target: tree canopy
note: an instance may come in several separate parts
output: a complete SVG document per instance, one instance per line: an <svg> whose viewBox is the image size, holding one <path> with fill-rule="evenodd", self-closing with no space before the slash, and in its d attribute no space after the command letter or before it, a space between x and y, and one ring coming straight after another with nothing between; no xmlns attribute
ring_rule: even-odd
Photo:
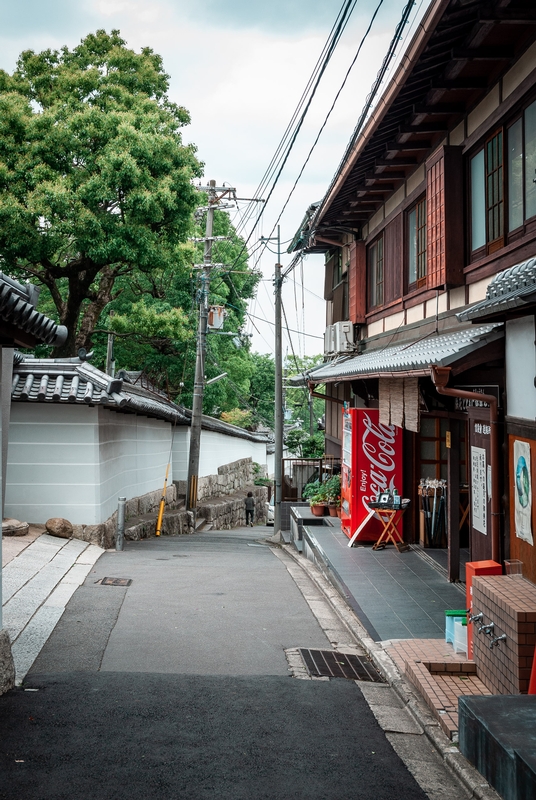
<svg viewBox="0 0 536 800"><path fill-rule="evenodd" d="M191 181L203 171L192 145L183 145L180 129L190 121L187 111L167 100L168 79L159 56L146 47L139 54L127 48L118 31L99 31L86 37L77 48L22 53L12 76L0 71L0 264L8 273L34 278L48 289L59 321L69 329L69 339L56 355L74 355L78 346L87 346L103 309L114 299L135 271L149 281L186 263L183 250L198 195ZM136 310L146 329L151 328L151 311L142 305ZM176 328L181 319L172 313L166 321Z"/></svg>

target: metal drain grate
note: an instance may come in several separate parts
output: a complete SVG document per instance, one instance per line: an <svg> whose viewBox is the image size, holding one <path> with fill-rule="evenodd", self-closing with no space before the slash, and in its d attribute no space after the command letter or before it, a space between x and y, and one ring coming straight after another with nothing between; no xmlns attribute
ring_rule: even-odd
<svg viewBox="0 0 536 800"><path fill-rule="evenodd" d="M385 682L380 674L366 657L329 651L300 649L301 656L310 675L314 677L331 677L382 683Z"/></svg>
<svg viewBox="0 0 536 800"><path fill-rule="evenodd" d="M105 577L100 581L101 585L116 586L130 586L132 582L132 579L120 578Z"/></svg>

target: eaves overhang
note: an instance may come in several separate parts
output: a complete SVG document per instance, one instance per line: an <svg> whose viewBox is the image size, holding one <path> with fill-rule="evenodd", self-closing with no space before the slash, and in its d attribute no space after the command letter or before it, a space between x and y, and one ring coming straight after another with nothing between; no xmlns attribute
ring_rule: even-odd
<svg viewBox="0 0 536 800"><path fill-rule="evenodd" d="M433 333L409 343L403 342L387 347L369 350L360 355L335 359L299 376L295 376L291 381L295 385L329 383L369 378L390 377L429 376L432 365L443 367L452 366L475 351L504 337L503 325L499 323L491 323L486 325L465 327L444 333Z"/></svg>
<svg viewBox="0 0 536 800"><path fill-rule="evenodd" d="M486 298L482 301L457 314L457 318L463 322L484 318L503 316L509 312L525 309L536 305L536 257L533 257L495 275L486 290Z"/></svg>
<svg viewBox="0 0 536 800"><path fill-rule="evenodd" d="M345 229L358 231L415 170L482 99L497 81L536 39L536 8L527 3L518 4L517 9L498 0L488 3L471 0L462 3L457 0L433 0L393 77L362 127L355 130L329 188L310 224L309 248L315 246L314 236Z"/></svg>
<svg viewBox="0 0 536 800"><path fill-rule="evenodd" d="M0 338L8 343L24 347L32 347L38 344L47 344L53 346L59 346L66 341L68 332L66 327L58 325L35 308L40 290L31 284L22 284L0 272Z"/></svg>

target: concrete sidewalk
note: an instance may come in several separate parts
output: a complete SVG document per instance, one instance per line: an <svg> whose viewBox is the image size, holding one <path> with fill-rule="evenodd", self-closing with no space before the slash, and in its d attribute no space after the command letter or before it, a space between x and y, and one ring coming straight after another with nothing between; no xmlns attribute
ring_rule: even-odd
<svg viewBox="0 0 536 800"><path fill-rule="evenodd" d="M64 612L67 604L78 587L82 584L97 560L104 551L99 547L75 539L65 540L37 531L23 537L4 540L6 563L2 570L2 588L3 622L11 640L16 673L16 684L20 684L30 668Z"/></svg>

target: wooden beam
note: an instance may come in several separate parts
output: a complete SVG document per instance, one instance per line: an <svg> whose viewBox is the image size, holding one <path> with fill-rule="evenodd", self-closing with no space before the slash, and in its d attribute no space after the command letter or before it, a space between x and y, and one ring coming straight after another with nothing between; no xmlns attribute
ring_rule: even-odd
<svg viewBox="0 0 536 800"><path fill-rule="evenodd" d="M386 150L392 152L398 152L406 150L412 151L427 150L432 146L430 140L421 140L417 141L410 141L402 143L395 142L391 142L386 145Z"/></svg>
<svg viewBox="0 0 536 800"><path fill-rule="evenodd" d="M377 158L375 162L375 169L379 168L390 169L397 169L403 167L412 167L418 164L417 158L407 156L394 159Z"/></svg>
<svg viewBox="0 0 536 800"><path fill-rule="evenodd" d="M511 60L515 55L513 47L501 46L503 47L493 47L465 48L458 48L452 51L452 60L457 61L461 61L465 60L472 61L490 61Z"/></svg>
<svg viewBox="0 0 536 800"><path fill-rule="evenodd" d="M479 21L482 23L527 24L536 23L536 8L533 6L529 8L527 7L521 9L509 8L499 8L489 5L480 10L478 14Z"/></svg>
<svg viewBox="0 0 536 800"><path fill-rule="evenodd" d="M469 91L481 89L486 89L488 85L488 79L485 77L475 77L477 76L467 78L463 77L447 80L449 79L438 79L432 83L432 89L450 91Z"/></svg>
<svg viewBox="0 0 536 800"><path fill-rule="evenodd" d="M358 195L367 194L369 193L374 194L381 194L388 193L394 190L395 188L394 184L388 183L384 183L384 184L373 186L360 185L356 187L356 191Z"/></svg>
<svg viewBox="0 0 536 800"><path fill-rule="evenodd" d="M414 113L416 116L425 115L429 116L432 115L448 115L458 113L465 113L465 104L461 103L439 103L435 105L418 105L414 106Z"/></svg>
<svg viewBox="0 0 536 800"><path fill-rule="evenodd" d="M446 124L441 122L423 122L416 125L401 125L399 129L399 135L414 134L445 133L449 130Z"/></svg>
<svg viewBox="0 0 536 800"><path fill-rule="evenodd" d="M375 172L367 172L365 175L365 184L370 186L370 183L391 181L392 180L405 180L406 173L401 171L395 172L393 171L388 173L384 172L377 173Z"/></svg>
<svg viewBox="0 0 536 800"><path fill-rule="evenodd" d="M459 506L460 500L459 491L460 451L460 422L451 418L448 423L450 431L450 445L447 449L447 482L448 486L447 501L447 540L448 548L447 557L448 579L452 582L459 582L460 544L460 510Z"/></svg>

